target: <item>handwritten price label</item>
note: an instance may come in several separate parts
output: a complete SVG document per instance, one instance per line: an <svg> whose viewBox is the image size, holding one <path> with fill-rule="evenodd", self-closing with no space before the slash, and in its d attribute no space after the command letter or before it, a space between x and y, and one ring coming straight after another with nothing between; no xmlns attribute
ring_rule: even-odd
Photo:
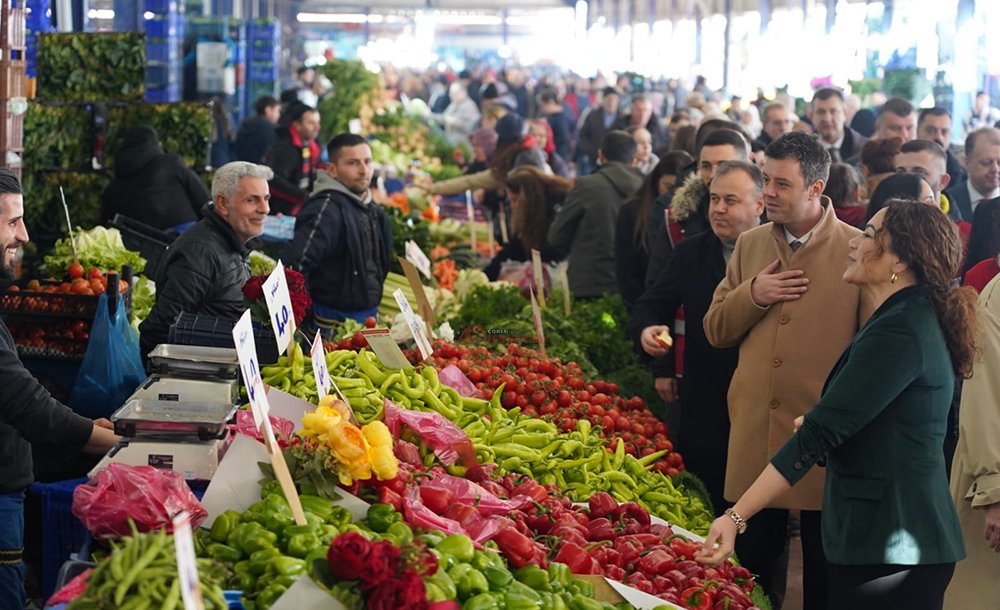
<svg viewBox="0 0 1000 610"><path fill-rule="evenodd" d="M279 353L285 352L295 332L295 325L292 313L292 307L283 264L279 261L275 268L262 286L271 321L272 328L274 332Z"/></svg>
<svg viewBox="0 0 1000 610"><path fill-rule="evenodd" d="M247 392L256 427L265 429L264 436L270 440L274 439L268 416L270 408L265 392L259 369L251 319L250 311L246 310L234 327L232 333L242 376Z"/></svg>
<svg viewBox="0 0 1000 610"><path fill-rule="evenodd" d="M328 395L331 385L331 381L326 362L325 352L320 331L317 329L316 335L312 344L311 353L310 352L313 371L316 382L317 394L320 399Z"/></svg>

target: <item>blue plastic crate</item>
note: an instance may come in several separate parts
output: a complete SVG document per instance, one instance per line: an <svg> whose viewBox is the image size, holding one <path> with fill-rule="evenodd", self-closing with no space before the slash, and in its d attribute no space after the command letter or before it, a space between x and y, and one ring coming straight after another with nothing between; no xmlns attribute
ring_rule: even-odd
<svg viewBox="0 0 1000 610"><path fill-rule="evenodd" d="M178 62L180 57L179 42L172 39L161 39L159 40L147 40L145 47L147 60L149 62L170 62L174 63Z"/></svg>
<svg viewBox="0 0 1000 610"><path fill-rule="evenodd" d="M145 98L148 103L159 103L176 102L181 101L180 88L177 86L170 86L163 88L151 88L147 87L145 93Z"/></svg>
<svg viewBox="0 0 1000 610"><path fill-rule="evenodd" d="M276 63L280 57L278 57L281 48L271 45L261 45L258 43L254 43L250 45L250 60L254 62L267 62Z"/></svg>
<svg viewBox="0 0 1000 610"><path fill-rule="evenodd" d="M72 513L72 504L73 492L79 484L87 482L85 478L51 483L36 483L31 486L29 493L40 497L42 514L42 582L43 592L46 598L53 592L61 566L82 546L88 535L86 528Z"/></svg>
<svg viewBox="0 0 1000 610"><path fill-rule="evenodd" d="M273 82L278 80L278 68L272 64L266 63L264 64L251 64L248 71L248 78L249 82L265 82L263 83Z"/></svg>
<svg viewBox="0 0 1000 610"><path fill-rule="evenodd" d="M178 13L165 16L154 16L153 18L145 20L145 25L146 35L151 38L170 38L183 36L184 30L183 21Z"/></svg>
<svg viewBox="0 0 1000 610"><path fill-rule="evenodd" d="M178 0L145 0L145 11L161 15L172 13L176 13L179 8Z"/></svg>
<svg viewBox="0 0 1000 610"><path fill-rule="evenodd" d="M242 601L243 591L233 590L224 590L224 595L225 599L228 604L229 610L245 610Z"/></svg>

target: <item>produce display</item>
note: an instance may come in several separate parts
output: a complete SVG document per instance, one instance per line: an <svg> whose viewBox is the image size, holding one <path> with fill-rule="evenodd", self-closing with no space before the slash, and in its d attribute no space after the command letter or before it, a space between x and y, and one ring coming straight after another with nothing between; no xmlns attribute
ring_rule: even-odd
<svg viewBox="0 0 1000 610"><path fill-rule="evenodd" d="M143 97L144 89L146 56L143 35L134 33L43 33L38 38L37 55L38 93L41 98L63 101L92 102L118 100L139 100Z"/></svg>
<svg viewBox="0 0 1000 610"><path fill-rule="evenodd" d="M52 249L43 259L48 274L59 274L68 270L73 263L78 263L87 269L94 268L106 270L119 270L129 264L136 275L144 271L146 262L138 253L129 250L125 247L118 229L98 226L88 231L76 231L74 235L76 251L74 258L73 245L68 237L58 240Z"/></svg>
<svg viewBox="0 0 1000 610"><path fill-rule="evenodd" d="M155 533L140 533L133 527L133 535L112 543L110 554L101 561L88 577L86 591L69 605L68 610L127 610L153 607L168 610L183 608L173 538L162 530ZM199 559L198 564L201 591L206 608L220 610L230 607L223 596L222 585L225 580L225 568L212 559Z"/></svg>

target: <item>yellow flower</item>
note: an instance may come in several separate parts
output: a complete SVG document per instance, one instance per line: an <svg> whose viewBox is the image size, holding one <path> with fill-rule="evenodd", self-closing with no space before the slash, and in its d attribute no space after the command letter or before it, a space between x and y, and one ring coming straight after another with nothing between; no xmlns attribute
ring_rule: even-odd
<svg viewBox="0 0 1000 610"><path fill-rule="evenodd" d="M371 449L369 453L371 459L372 469L379 480L389 480L396 477L398 470L398 461L394 454L391 446L378 446Z"/></svg>
<svg viewBox="0 0 1000 610"><path fill-rule="evenodd" d="M360 461L349 464L347 470L352 478L360 480L369 480L372 476L372 471L370 462L367 460Z"/></svg>
<svg viewBox="0 0 1000 610"><path fill-rule="evenodd" d="M393 439L386 425L381 421L374 421L365 425L362 430L367 441L373 447L392 447Z"/></svg>
<svg viewBox="0 0 1000 610"><path fill-rule="evenodd" d="M330 446L338 460L348 467L357 462L368 462L368 444L360 429L348 422L340 422L335 425L329 427L327 433Z"/></svg>

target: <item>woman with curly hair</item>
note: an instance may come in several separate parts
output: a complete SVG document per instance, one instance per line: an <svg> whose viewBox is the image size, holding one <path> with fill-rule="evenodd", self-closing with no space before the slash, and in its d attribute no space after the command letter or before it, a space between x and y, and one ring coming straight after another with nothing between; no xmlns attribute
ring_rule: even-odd
<svg viewBox="0 0 1000 610"><path fill-rule="evenodd" d="M822 515L822 541L829 565L828 608L939 610L957 561L966 556L961 530L949 489L942 448L956 375L968 378L977 354L978 320L975 290L953 286L963 258L962 245L956 225L936 207L896 199L867 222L863 234L851 239L843 280L857 286L878 307L845 350L827 379L820 401L808 414L795 420L796 433L772 458L762 474L734 506L712 524L700 562L717 564L731 554L737 534L754 525L751 518L801 479L816 463L826 461L826 483Z"/></svg>
<svg viewBox="0 0 1000 610"><path fill-rule="evenodd" d="M497 253L484 270L491 282L499 277L502 264L507 261L525 262L531 260L531 249L538 249L544 262L558 260L555 253L546 243L546 234L554 216L556 206L562 203L573 184L570 180L546 173L534 166L523 166L512 169L507 176L506 189L512 212L512 234L507 244Z"/></svg>

